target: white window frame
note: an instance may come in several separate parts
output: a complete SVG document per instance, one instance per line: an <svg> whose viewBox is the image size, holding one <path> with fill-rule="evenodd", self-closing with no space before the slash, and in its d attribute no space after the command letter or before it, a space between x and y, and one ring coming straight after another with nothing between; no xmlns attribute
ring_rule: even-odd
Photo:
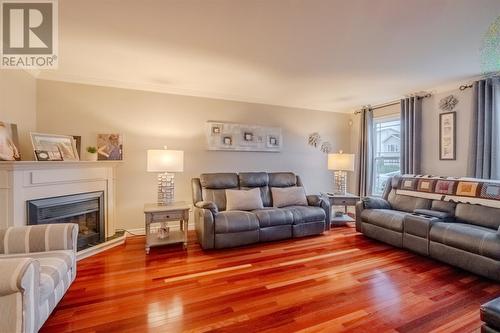
<svg viewBox="0 0 500 333"><path fill-rule="evenodd" d="M389 122L394 121L400 121L401 119L399 114L392 114L373 118L372 139L372 144L373 158L371 162L372 164L372 195L377 196L381 196L382 193L374 191L376 190L377 167L376 166L378 160L383 159L388 157L377 157L377 143L381 148L381 143L377 142L376 131L377 124ZM399 153L399 162L401 159L401 148L399 151L395 151L390 153Z"/></svg>

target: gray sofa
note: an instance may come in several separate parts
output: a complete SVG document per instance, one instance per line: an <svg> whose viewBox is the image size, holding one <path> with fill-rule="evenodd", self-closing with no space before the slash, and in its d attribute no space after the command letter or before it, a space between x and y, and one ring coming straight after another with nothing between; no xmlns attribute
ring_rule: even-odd
<svg viewBox="0 0 500 333"><path fill-rule="evenodd" d="M271 192L271 187L281 187L302 186L301 178L292 173L275 173L253 172L251 173L211 173L203 174L198 178L192 179L192 194L194 209L195 226L198 240L203 249L216 249L227 248L263 242L321 234L329 227L330 215L330 205L328 199L318 195L307 195L308 206L293 206L281 208L273 208L273 202ZM259 187L264 209L249 211L226 211L226 189L251 189Z"/></svg>
<svg viewBox="0 0 500 333"><path fill-rule="evenodd" d="M409 191L404 189L402 177L395 177L388 180L382 197L366 197L356 205L356 230L367 236L400 248L405 248L489 278L500 282L500 209L467 202L485 202L488 197L488 191L481 191L481 187L498 184L479 184L471 196L461 200L456 185L449 187L449 195L430 193L434 190L425 185L425 191L419 190L422 178L415 178L409 181L407 185L414 188ZM472 184L469 180L463 180L464 185ZM401 193L417 194L417 196L405 195ZM456 202L451 202L449 198L454 198ZM424 180L431 183L437 180ZM416 184L411 185L414 179Z"/></svg>

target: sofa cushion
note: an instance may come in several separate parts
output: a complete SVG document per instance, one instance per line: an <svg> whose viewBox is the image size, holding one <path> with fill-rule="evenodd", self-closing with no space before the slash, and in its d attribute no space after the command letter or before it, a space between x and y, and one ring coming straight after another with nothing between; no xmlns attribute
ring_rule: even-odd
<svg viewBox="0 0 500 333"><path fill-rule="evenodd" d="M203 201L212 202L217 206L217 211L222 211L226 209L226 190L224 189L212 189L202 188L202 195Z"/></svg>
<svg viewBox="0 0 500 333"><path fill-rule="evenodd" d="M269 176L269 186L272 187L285 187L296 186L297 184L297 177L294 173L286 172L281 172L279 173L270 173Z"/></svg>
<svg viewBox="0 0 500 333"><path fill-rule="evenodd" d="M255 210L253 212L257 217L259 221L260 228L264 228L273 226L284 225L289 225L293 224L294 219L291 211L290 210L275 208L265 208L267 209Z"/></svg>
<svg viewBox="0 0 500 333"><path fill-rule="evenodd" d="M449 213L451 216L455 216L456 203L448 201L437 200L433 200L431 206L431 210Z"/></svg>
<svg viewBox="0 0 500 333"><path fill-rule="evenodd" d="M367 209L391 209L389 202L382 198L376 197L368 197L370 196L362 198L364 208Z"/></svg>
<svg viewBox="0 0 500 333"><path fill-rule="evenodd" d="M242 210L247 211L259 209L263 209L263 204L261 196L260 188L254 188L249 190L234 190L226 189L226 210L230 211L233 210Z"/></svg>
<svg viewBox="0 0 500 333"><path fill-rule="evenodd" d="M225 211L221 212L215 216L215 233L225 233L240 232L254 230L259 229L259 223L257 217L254 213L242 211Z"/></svg>
<svg viewBox="0 0 500 333"><path fill-rule="evenodd" d="M292 186L294 187L290 187L282 188L272 187L271 189L273 201L273 206L278 208L290 206L307 206L308 202L306 196L305 191L303 187L298 187Z"/></svg>
<svg viewBox="0 0 500 333"><path fill-rule="evenodd" d="M290 206L283 209L291 212L293 216L293 220L294 224L308 223L311 222L325 221L326 215L325 211L321 207L305 206Z"/></svg>
<svg viewBox="0 0 500 333"><path fill-rule="evenodd" d="M260 187L267 186L269 183L269 177L267 173L263 172L252 172L250 173L241 173L239 174L239 178L240 186L243 187L250 187L248 188L256 187Z"/></svg>
<svg viewBox="0 0 500 333"><path fill-rule="evenodd" d="M434 223L430 231L430 240L436 242L449 246L497 260L500 260L500 239L497 235L496 230L470 224L438 222Z"/></svg>
<svg viewBox="0 0 500 333"><path fill-rule="evenodd" d="M401 232L403 231L403 221L405 216L409 214L405 212L393 210L383 209L366 209L361 212L361 217L364 222L368 223L391 230Z"/></svg>
<svg viewBox="0 0 500 333"><path fill-rule="evenodd" d="M268 186L269 181L269 177L267 173L263 172L250 172L248 173L240 173L239 175L240 189L245 190L255 188L259 188L262 201L264 207L268 207L272 206L270 190Z"/></svg>
<svg viewBox="0 0 500 333"><path fill-rule="evenodd" d="M238 175L235 173L209 173L205 174L201 174L200 179L201 187L209 189L221 189L234 188L238 187Z"/></svg>
<svg viewBox="0 0 500 333"><path fill-rule="evenodd" d="M482 226L487 228L498 229L500 225L500 209L496 208L489 207L469 204L460 203L456 206L455 215L457 219L471 224Z"/></svg>
<svg viewBox="0 0 500 333"><path fill-rule="evenodd" d="M387 199L390 204L392 209L412 213L416 209L430 209L431 205L431 199L419 198L400 194L396 194L395 191L391 191Z"/></svg>

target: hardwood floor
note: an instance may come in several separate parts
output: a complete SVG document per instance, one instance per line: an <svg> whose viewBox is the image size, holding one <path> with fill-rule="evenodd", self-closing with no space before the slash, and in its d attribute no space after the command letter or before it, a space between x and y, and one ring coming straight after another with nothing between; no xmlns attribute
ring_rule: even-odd
<svg viewBox="0 0 500 333"><path fill-rule="evenodd" d="M262 244L236 249L202 252L191 233L188 251L184 252L181 247L153 248L149 257L144 254L144 237L129 237L125 245L79 262L77 279L40 332L297 332L477 332L481 324L479 317L479 305L500 295L500 285L450 266L365 238L350 227L341 227L317 237Z"/></svg>

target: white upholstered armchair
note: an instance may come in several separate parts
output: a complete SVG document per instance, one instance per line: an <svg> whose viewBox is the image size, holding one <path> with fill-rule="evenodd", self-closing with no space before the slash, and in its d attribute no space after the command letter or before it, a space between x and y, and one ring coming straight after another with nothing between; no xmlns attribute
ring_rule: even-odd
<svg viewBox="0 0 500 333"><path fill-rule="evenodd" d="M37 332L54 309L76 277L76 256L78 229L78 224L48 224L37 226L16 227L0 230L0 333L26 333Z"/></svg>

